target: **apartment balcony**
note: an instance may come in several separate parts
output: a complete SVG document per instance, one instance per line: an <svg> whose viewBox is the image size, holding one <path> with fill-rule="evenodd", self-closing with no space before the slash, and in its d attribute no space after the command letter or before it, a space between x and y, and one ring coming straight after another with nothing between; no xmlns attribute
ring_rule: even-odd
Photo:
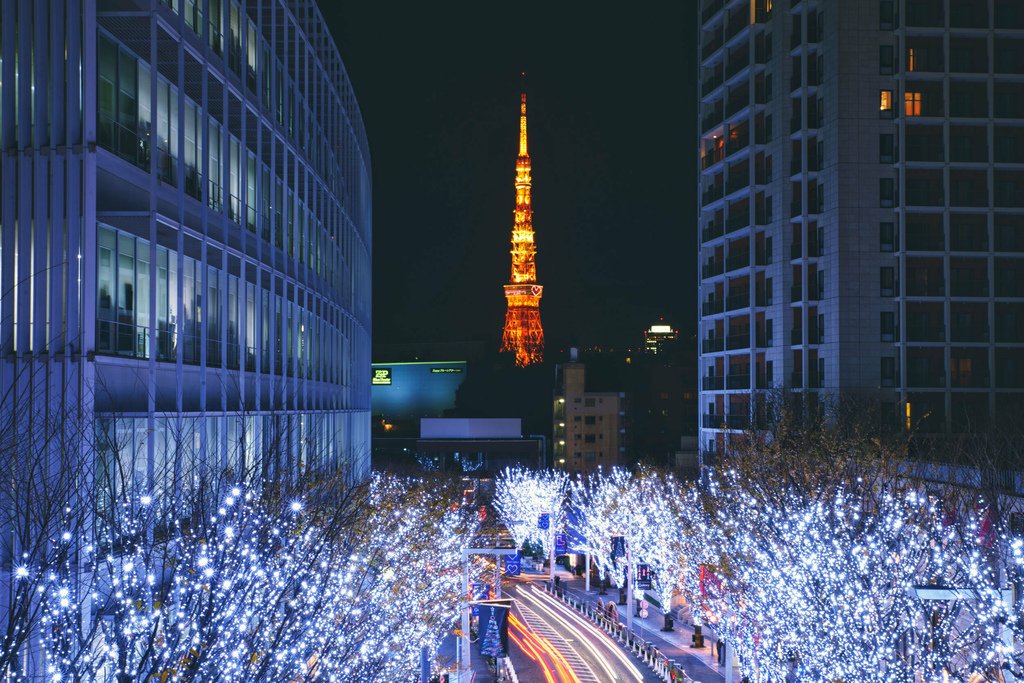
<svg viewBox="0 0 1024 683"><path fill-rule="evenodd" d="M709 338L702 340L702 344L701 349L704 354L714 353L723 351L724 346L723 342L723 338L719 337L714 338Z"/></svg>
<svg viewBox="0 0 1024 683"><path fill-rule="evenodd" d="M760 333L756 335L756 339L755 343L757 348L771 348L773 345L773 337Z"/></svg>
<svg viewBox="0 0 1024 683"><path fill-rule="evenodd" d="M729 335L726 339L726 349L731 350L746 349L750 347L750 338L749 331L742 332L744 333Z"/></svg>
<svg viewBox="0 0 1024 683"><path fill-rule="evenodd" d="M987 277L965 278L957 278L955 277L951 279L951 295L955 297L984 297L988 296L989 290L989 285Z"/></svg>
<svg viewBox="0 0 1024 683"><path fill-rule="evenodd" d="M726 299L725 310L730 311L749 307L749 294L745 292L741 294L729 295Z"/></svg>
<svg viewBox="0 0 1024 683"><path fill-rule="evenodd" d="M713 223L702 229L702 242L708 242L718 237L721 237L724 233L723 226L721 223L717 224Z"/></svg>
<svg viewBox="0 0 1024 683"><path fill-rule="evenodd" d="M720 376L707 376L702 379L702 389L705 391L718 391L723 389L724 383L724 378Z"/></svg>
<svg viewBox="0 0 1024 683"><path fill-rule="evenodd" d="M727 375L726 388L732 390L750 389L750 378L749 371Z"/></svg>
<svg viewBox="0 0 1024 683"><path fill-rule="evenodd" d="M706 206L711 204L723 197L723 185L715 185L705 190L701 196L701 201L702 205Z"/></svg>
<svg viewBox="0 0 1024 683"><path fill-rule="evenodd" d="M707 316L723 313L724 308L722 300L710 300L704 302L702 306L702 315Z"/></svg>
<svg viewBox="0 0 1024 683"><path fill-rule="evenodd" d="M706 97L708 95L721 85L725 81L720 77L715 78L708 78L703 80L701 88L702 97Z"/></svg>
<svg viewBox="0 0 1024 683"><path fill-rule="evenodd" d="M907 339L911 342L945 342L945 329L943 324L925 324L907 323Z"/></svg>
<svg viewBox="0 0 1024 683"><path fill-rule="evenodd" d="M735 215L730 215L726 222L726 232L729 233L739 230L748 226L749 224L749 217L746 212L742 212Z"/></svg>
<svg viewBox="0 0 1024 683"><path fill-rule="evenodd" d="M747 147L750 141L749 134L745 134L734 137L729 137L726 142L725 149L725 153L727 157L740 151Z"/></svg>
<svg viewBox="0 0 1024 683"><path fill-rule="evenodd" d="M793 328L790 333L790 344L793 346L798 346L803 344L803 335L802 328Z"/></svg>
<svg viewBox="0 0 1024 683"><path fill-rule="evenodd" d="M750 255L749 251L734 254L730 254L725 260L725 271L728 272L742 268L750 267Z"/></svg>
<svg viewBox="0 0 1024 683"><path fill-rule="evenodd" d="M907 388L945 388L945 373L933 371L909 371L907 374Z"/></svg>
<svg viewBox="0 0 1024 683"><path fill-rule="evenodd" d="M750 424L750 419L748 415L740 414L721 415L712 413L703 415L702 423L704 428L711 429L719 429L723 428L740 430L749 428Z"/></svg>
<svg viewBox="0 0 1024 683"><path fill-rule="evenodd" d="M725 193L729 195L749 187L750 186L749 179L745 171L736 178L731 177L727 183Z"/></svg>
<svg viewBox="0 0 1024 683"><path fill-rule="evenodd" d="M990 380L989 373L984 370L979 371L961 372L953 372L950 376L950 385L954 388L988 388L990 385Z"/></svg>
<svg viewBox="0 0 1024 683"><path fill-rule="evenodd" d="M723 0L713 0L703 9L701 17L702 24L706 23L722 9L724 4Z"/></svg>
<svg viewBox="0 0 1024 683"><path fill-rule="evenodd" d="M764 287L758 287L755 292L755 305L761 307L768 306L772 306L773 304L772 288L766 286Z"/></svg>
<svg viewBox="0 0 1024 683"><path fill-rule="evenodd" d="M706 262L702 267L702 278L706 279L723 274L724 270L724 263L720 258Z"/></svg>
<svg viewBox="0 0 1024 683"><path fill-rule="evenodd" d="M960 326L956 325L951 326L950 331L950 338L952 342L980 343L989 341L989 330L985 323Z"/></svg>
<svg viewBox="0 0 1024 683"><path fill-rule="evenodd" d="M906 291L906 296L919 297L938 297L945 296L945 287L943 279L933 278L925 281L917 281L911 280L907 282Z"/></svg>

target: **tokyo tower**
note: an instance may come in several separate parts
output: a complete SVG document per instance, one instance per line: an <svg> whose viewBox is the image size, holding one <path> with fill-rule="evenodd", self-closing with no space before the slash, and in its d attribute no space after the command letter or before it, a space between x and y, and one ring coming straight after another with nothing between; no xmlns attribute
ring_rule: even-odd
<svg viewBox="0 0 1024 683"><path fill-rule="evenodd" d="M543 287L537 283L536 266L536 248L532 223L531 192L531 164L527 146L526 93L521 95L521 105L519 139L519 151L516 163L516 201L511 242L511 282L504 286L507 308L501 351L514 352L516 365L522 367L542 362L543 358L544 335L541 323L539 305Z"/></svg>

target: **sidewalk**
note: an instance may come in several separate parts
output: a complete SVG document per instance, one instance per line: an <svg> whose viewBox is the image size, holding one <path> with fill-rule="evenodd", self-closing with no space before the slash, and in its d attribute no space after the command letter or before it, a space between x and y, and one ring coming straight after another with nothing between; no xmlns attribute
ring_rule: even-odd
<svg viewBox="0 0 1024 683"><path fill-rule="evenodd" d="M718 664L711 646L717 639L713 631L706 625L702 627L705 643L703 648L692 648L693 629L691 625L675 621L673 631L665 632L660 630L664 623L663 613L652 606L646 619L634 615L633 630L638 637L653 644L671 659L675 660L696 683L725 683L725 667ZM589 593L585 591L585 581L583 577L575 577L558 565L556 572L563 590L577 599L595 606L599 598L606 604L610 600L617 602L619 591L613 586L607 590L607 595L600 596L598 586L592 585ZM619 622L626 624L626 606L619 606ZM733 667L733 683L740 683L742 677L738 667Z"/></svg>

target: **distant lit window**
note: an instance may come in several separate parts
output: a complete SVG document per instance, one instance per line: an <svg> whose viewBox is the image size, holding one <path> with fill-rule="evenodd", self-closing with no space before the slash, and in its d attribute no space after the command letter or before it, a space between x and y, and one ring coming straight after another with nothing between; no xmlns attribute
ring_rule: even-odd
<svg viewBox="0 0 1024 683"><path fill-rule="evenodd" d="M892 116L893 108L893 90L881 90L880 93L879 105L880 113L883 118L889 118Z"/></svg>
<svg viewBox="0 0 1024 683"><path fill-rule="evenodd" d="M911 72L915 71L917 68L917 58L916 49L910 46L907 51L907 62L906 71Z"/></svg>
<svg viewBox="0 0 1024 683"><path fill-rule="evenodd" d="M920 92L910 91L904 93L904 112L905 116L912 117L921 116L921 110L922 96Z"/></svg>

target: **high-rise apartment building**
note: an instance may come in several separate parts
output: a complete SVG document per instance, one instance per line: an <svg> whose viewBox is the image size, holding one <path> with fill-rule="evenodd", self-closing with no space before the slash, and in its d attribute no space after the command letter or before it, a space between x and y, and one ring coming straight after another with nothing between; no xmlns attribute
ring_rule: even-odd
<svg viewBox="0 0 1024 683"><path fill-rule="evenodd" d="M705 452L721 450L730 431L746 429L758 414L759 392L777 388L812 394L850 390L875 395L882 418L931 432L954 432L1022 404L1024 382L1024 6L1017 0L704 0L699 6L699 196L701 447Z"/></svg>
<svg viewBox="0 0 1024 683"><path fill-rule="evenodd" d="M15 421L5 432L4 449L43 430L53 448L54 425L70 416L78 418L65 436L78 437L92 477L120 477L146 491L179 490L196 476L249 478L293 476L309 468L343 470L357 480L369 474L371 219L370 157L359 109L342 61L315 3L308 0L153 0L37 2L4 2L1 30L0 135L2 142L0 252L0 392L4 418Z"/></svg>

